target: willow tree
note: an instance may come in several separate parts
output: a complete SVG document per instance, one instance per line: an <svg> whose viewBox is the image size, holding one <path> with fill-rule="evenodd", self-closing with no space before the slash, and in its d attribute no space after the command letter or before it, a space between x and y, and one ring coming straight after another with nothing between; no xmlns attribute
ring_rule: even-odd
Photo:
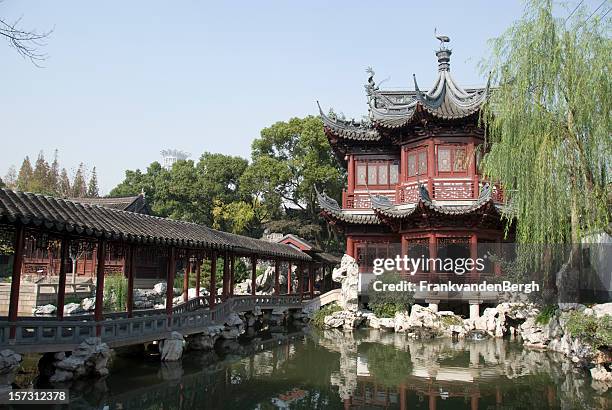
<svg viewBox="0 0 612 410"><path fill-rule="evenodd" d="M483 171L486 176L502 183L516 226L517 242L529 245L529 249L542 249L537 245L578 243L585 234L610 230L609 195L612 142L610 125L611 95L610 70L612 47L609 37L610 21L603 14L576 7L569 16L556 17L553 2L549 0L530 0L525 3L524 15L499 37L491 41L491 56L482 64L494 86L489 102L483 111L483 119L487 132L488 153L483 158ZM531 252L530 259L539 266L547 252ZM576 247L572 247L568 262L575 261Z"/></svg>

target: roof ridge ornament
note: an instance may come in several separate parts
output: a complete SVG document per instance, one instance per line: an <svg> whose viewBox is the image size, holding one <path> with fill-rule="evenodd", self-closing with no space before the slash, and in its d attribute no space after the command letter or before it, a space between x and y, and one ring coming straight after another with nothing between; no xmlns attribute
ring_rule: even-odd
<svg viewBox="0 0 612 410"><path fill-rule="evenodd" d="M450 37L443 35L437 35L437 30L435 27L434 31L434 35L440 42L440 49L435 53L438 58L438 67L439 71L450 71L450 57L452 53L452 50L446 47L446 43L450 43Z"/></svg>

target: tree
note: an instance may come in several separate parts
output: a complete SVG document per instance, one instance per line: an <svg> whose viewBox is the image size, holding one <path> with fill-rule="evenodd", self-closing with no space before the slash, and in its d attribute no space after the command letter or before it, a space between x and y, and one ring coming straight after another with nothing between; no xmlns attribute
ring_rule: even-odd
<svg viewBox="0 0 612 410"><path fill-rule="evenodd" d="M610 77L612 44L608 37L610 20L602 21L591 13L587 16L585 9L578 9L573 18L554 18L552 0L530 0L526 4L523 16L500 37L492 40L492 55L483 64L496 87L483 114L491 150L484 156L483 169L486 176L501 183L517 222L517 240L523 244L578 244L582 235L593 231L610 230L608 194L610 180L608 174L612 158L612 144L609 111L612 97ZM534 263L544 262L540 252L531 254ZM571 255L577 255L577 249L573 245ZM578 259L570 257L572 264Z"/></svg>
<svg viewBox="0 0 612 410"><path fill-rule="evenodd" d="M54 193L52 188L49 184L49 175L50 169L49 165L45 159L42 151L40 151L33 171L29 189L32 192L41 193L51 195Z"/></svg>
<svg viewBox="0 0 612 410"><path fill-rule="evenodd" d="M5 182L7 188L11 189L15 189L16 188L17 180L17 173L14 165L11 165L8 170L7 173L4 178L4 184Z"/></svg>
<svg viewBox="0 0 612 410"><path fill-rule="evenodd" d="M22 164L18 175L17 182L17 189L21 191L29 191L33 172L33 170L28 156L26 156Z"/></svg>
<svg viewBox="0 0 612 410"><path fill-rule="evenodd" d="M0 177L0 188L5 188L6 186L6 185Z"/></svg>
<svg viewBox="0 0 612 410"><path fill-rule="evenodd" d="M87 190L87 197L91 197L91 198L99 196L99 192L97 179L96 168L94 167L92 171L92 174L90 178Z"/></svg>
<svg viewBox="0 0 612 410"><path fill-rule="evenodd" d="M72 192L69 179L68 174L65 168L62 168L59 179L58 184L58 195L64 198L71 196L71 192Z"/></svg>
<svg viewBox="0 0 612 410"><path fill-rule="evenodd" d="M57 148L54 152L54 159L50 167L48 177L48 184L53 193L56 195L59 193L59 185L60 173L58 155L58 151Z"/></svg>
<svg viewBox="0 0 612 410"><path fill-rule="evenodd" d="M72 192L72 197L77 198L81 198L86 196L87 191L84 173L85 173L84 164L80 163L73 180L71 194Z"/></svg>
<svg viewBox="0 0 612 410"><path fill-rule="evenodd" d="M286 122L278 122L261 131L261 136L252 143L252 164L245 172L242 178L242 189L261 199L266 206L270 219L275 219L277 228L295 226L295 221L300 220L299 226L304 228L299 233L314 241L321 247L325 248L329 244L331 233L318 215L319 211L316 199L315 185L332 196L339 197L344 183L345 173L333 155L323 129L322 121L317 117L310 116L303 118L293 118Z"/></svg>

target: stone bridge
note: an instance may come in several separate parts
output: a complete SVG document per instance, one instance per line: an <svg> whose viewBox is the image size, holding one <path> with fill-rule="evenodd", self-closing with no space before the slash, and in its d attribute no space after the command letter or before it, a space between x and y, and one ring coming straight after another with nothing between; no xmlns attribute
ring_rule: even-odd
<svg viewBox="0 0 612 410"><path fill-rule="evenodd" d="M257 307L263 310L271 310L276 309L313 311L325 305L340 300L341 291L336 289L305 301L301 295L237 295L216 304L212 308L208 307L208 297L197 297L173 307L170 315L165 309L134 311L131 318L125 312L106 314L102 321L96 321L94 315L65 316L62 321L55 318L35 317L19 317L16 322L9 322L6 317L0 319L0 350L7 348L19 353L72 351L87 338L98 335L111 348L167 339L174 330L184 335L202 333L205 327L213 325L223 325L230 314L252 311ZM10 338L11 328L16 338Z"/></svg>

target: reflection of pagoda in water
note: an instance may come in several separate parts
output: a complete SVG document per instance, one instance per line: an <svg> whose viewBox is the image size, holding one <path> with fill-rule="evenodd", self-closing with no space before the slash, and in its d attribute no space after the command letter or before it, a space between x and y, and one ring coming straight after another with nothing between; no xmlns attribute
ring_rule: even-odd
<svg viewBox="0 0 612 410"><path fill-rule="evenodd" d="M424 342L409 339L404 335L372 330L363 338L340 343L333 334L327 343L323 338L318 342L340 353L340 370L342 377L332 373L331 383L337 386L345 409L397 408L401 409L426 408L432 410L440 408L468 408L474 409L504 408L504 399L509 393L505 391L509 380L534 374L534 367L540 366L539 361L507 356L505 342L499 339L484 341L462 341L454 342L450 339L437 339ZM362 349L365 344L377 348L382 345L393 352L401 352L409 363L404 374L385 367L384 375L374 371L374 364L369 363L369 352ZM556 408L556 392L550 385L542 393L542 408ZM353 367L352 374L348 369L352 363ZM532 352L537 355L542 353Z"/></svg>

